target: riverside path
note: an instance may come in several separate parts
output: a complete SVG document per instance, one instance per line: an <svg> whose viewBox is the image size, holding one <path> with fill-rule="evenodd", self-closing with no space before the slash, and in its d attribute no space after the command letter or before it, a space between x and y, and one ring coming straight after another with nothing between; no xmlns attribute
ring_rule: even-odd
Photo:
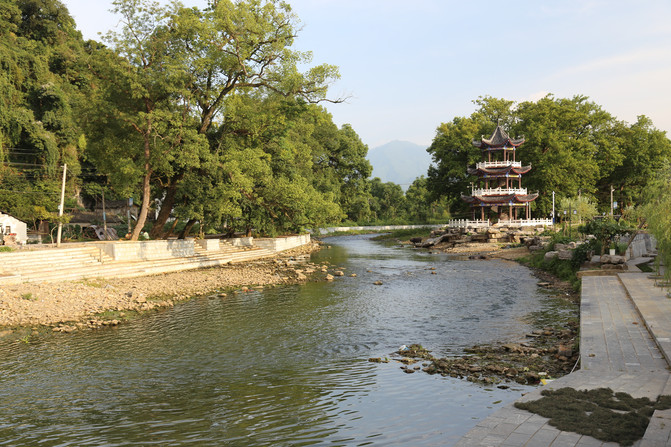
<svg viewBox="0 0 671 447"><path fill-rule="evenodd" d="M580 341L581 362L580 369L522 397L519 401L538 400L542 389L556 389L567 387L584 390L608 387L615 392L624 392L636 397L647 397L654 401L659 395L671 395L671 376L668 369L671 356L671 300L666 297L666 292L644 273L627 273L610 276L586 276L582 278ZM557 447L618 446L618 443L606 443L588 436L559 430L548 423L549 419L517 408L511 403L480 422L457 443L458 447L475 446L508 446ZM633 444L639 447L671 446L671 410L656 410L643 438ZM628 262L633 270L635 265L642 260Z"/></svg>

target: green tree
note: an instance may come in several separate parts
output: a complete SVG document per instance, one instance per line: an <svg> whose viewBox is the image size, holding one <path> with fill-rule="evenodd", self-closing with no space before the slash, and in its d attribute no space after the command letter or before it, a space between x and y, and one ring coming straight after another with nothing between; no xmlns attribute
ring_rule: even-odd
<svg viewBox="0 0 671 447"><path fill-rule="evenodd" d="M171 29L172 69L186 74L188 89L179 100L198 112L198 122L196 128L199 134L217 133L217 117L225 110L226 98L237 92L243 93L252 90L271 91L286 97L299 97L309 102L325 100L328 85L339 76L336 67L325 64L313 67L302 74L298 69L298 65L310 63L311 53L291 50L299 24L298 18L293 14L288 4L274 0L247 0L235 2L220 0L211 2L208 9L177 7L171 14ZM181 183L190 173L191 167L176 167L162 178L163 204L152 234L157 235L167 220L178 196L177 192ZM212 149L227 150L210 137ZM210 163L203 163L198 169L202 171Z"/></svg>
<svg viewBox="0 0 671 447"><path fill-rule="evenodd" d="M618 123L614 129L622 151L620 158L603 160L603 163L611 166L609 175L603 177L598 183L598 196L605 212L610 213L610 188L614 189L614 199L619 202L621 209L640 203L645 194L645 189L650 180L655 177L657 170L671 159L671 142L663 131L656 129L650 119L644 116L639 116L636 122L629 126L624 123Z"/></svg>
<svg viewBox="0 0 671 447"><path fill-rule="evenodd" d="M392 182L383 182L377 177L372 179L370 184L372 197L370 207L374 217L381 223L404 223L407 218L407 203L401 186Z"/></svg>
<svg viewBox="0 0 671 447"><path fill-rule="evenodd" d="M108 174L118 190L130 193L136 189L137 178L141 179L141 204L137 222L131 238L137 240L145 224L152 199L151 188L154 178L171 171L174 166L199 166L199 152L208 152L207 139L199 135L195 126L194 110L178 100L184 96L188 86L186 76L174 65L171 50L170 8L160 8L157 4L136 0L116 0L114 11L122 16L121 32L108 34L107 39L114 45L114 55L101 48L92 53L91 64L101 82L97 102L91 102L97 111L96 115L105 117L92 122L91 158L101 171Z"/></svg>
<svg viewBox="0 0 671 447"><path fill-rule="evenodd" d="M458 211L465 212L467 208L460 197L468 191L471 183L476 179L468 175L467 168L482 160L481 151L472 145L473 138L483 133L483 123L478 122L477 118L461 118L457 117L450 123L443 123L437 128L436 136L427 151L431 153L433 161L427 172L427 187L433 200L444 196L452 209Z"/></svg>
<svg viewBox="0 0 671 447"><path fill-rule="evenodd" d="M612 116L586 97L578 96L568 99L557 99L549 95L535 102L522 102L515 111L519 121L514 130L516 134L525 135L526 141L520 148L519 158L526 164L531 164L533 168L524 178L524 185L530 190L539 192L540 196L534 203L535 209L542 215L550 215L552 191L566 197L596 193L598 180L609 174L613 163L621 160L618 141L614 138L612 129L615 122ZM610 160L610 165L603 160Z"/></svg>
<svg viewBox="0 0 671 447"><path fill-rule="evenodd" d="M574 198L565 197L560 199L558 208L559 216L562 220L580 224L584 221L592 218L598 214L596 207L586 196L579 196Z"/></svg>
<svg viewBox="0 0 671 447"><path fill-rule="evenodd" d="M3 69L0 73L0 208L24 220L36 221L47 215L55 213L59 198L61 174L60 165L67 162L69 168L67 188L69 196L78 189L79 158L84 147L80 129L76 122L78 106L82 100L86 85L83 81L79 58L83 51L82 39L65 7L58 0L30 0L0 1L0 65Z"/></svg>
<svg viewBox="0 0 671 447"><path fill-rule="evenodd" d="M640 211L646 222L649 230L656 237L659 256L662 262L666 267L664 272L667 279L671 279L671 272L668 267L671 266L671 194L668 193L671 189L671 163L667 162L656 171L645 190L644 199L644 203Z"/></svg>
<svg viewBox="0 0 671 447"><path fill-rule="evenodd" d="M439 222L443 223L450 218L448 207L444 200L433 200L428 188L428 178L421 176L414 180L405 193L406 203L408 214L408 219L415 223L428 223Z"/></svg>
<svg viewBox="0 0 671 447"><path fill-rule="evenodd" d="M481 160L480 152L469 144L471 140L490 135L498 121L504 126L510 135L525 136L525 143L518 149L517 160L532 165L531 171L523 177L523 185L532 192L539 191L539 198L531 205L536 215L548 216L551 212L553 191L560 197L574 197L582 194L599 200L599 208L603 211L609 209L611 185L616 189L616 196L627 205L638 199L653 169L669 159L671 144L664 133L655 129L649 119L641 117L632 126L616 121L611 115L586 97L559 98L549 95L537 101L527 101L516 105L510 101L488 97L480 98L475 102L478 108L469 118L458 117L440 126L430 148L434 163L428 172L428 188L433 198L442 197L447 199L452 211L466 211L465 207L459 198L477 178L468 176L466 168Z"/></svg>

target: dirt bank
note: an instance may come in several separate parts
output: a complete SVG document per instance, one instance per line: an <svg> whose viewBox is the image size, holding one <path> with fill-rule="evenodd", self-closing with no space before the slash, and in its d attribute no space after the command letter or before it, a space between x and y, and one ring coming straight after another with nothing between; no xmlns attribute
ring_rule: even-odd
<svg viewBox="0 0 671 447"><path fill-rule="evenodd" d="M319 267L295 261L303 255L319 249L319 244L312 244L282 253L275 258L213 268L125 279L94 279L53 283L29 283L3 287L0 291L0 335L11 333L11 329L24 326L54 326L68 332L84 327L118 324L126 311L146 311L156 308L173 306L175 302L192 296L216 292L221 293L244 287L260 287L301 282L307 280L306 273L317 271ZM101 317L106 311L109 315Z"/></svg>

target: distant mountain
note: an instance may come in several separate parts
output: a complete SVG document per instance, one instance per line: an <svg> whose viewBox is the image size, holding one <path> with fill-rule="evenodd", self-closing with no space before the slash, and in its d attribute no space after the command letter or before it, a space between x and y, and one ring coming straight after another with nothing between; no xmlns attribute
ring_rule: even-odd
<svg viewBox="0 0 671 447"><path fill-rule="evenodd" d="M369 150L367 157L373 167L373 172L372 177L378 177L384 182L391 182L400 184L405 191L415 179L422 175L426 176L428 168L431 163L431 156L426 150L426 146L418 145L410 142L397 140Z"/></svg>

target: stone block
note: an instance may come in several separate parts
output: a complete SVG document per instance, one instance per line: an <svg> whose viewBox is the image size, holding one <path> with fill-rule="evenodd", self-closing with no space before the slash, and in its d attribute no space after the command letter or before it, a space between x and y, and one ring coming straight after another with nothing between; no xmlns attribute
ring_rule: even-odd
<svg viewBox="0 0 671 447"><path fill-rule="evenodd" d="M572 259L573 254L573 250L568 249L564 249L562 250L558 250L558 258L562 260L568 260Z"/></svg>
<svg viewBox="0 0 671 447"><path fill-rule="evenodd" d="M558 257L559 253L558 251L547 251L544 256L544 260L549 261L550 261ZM531 250L531 247L528 248Z"/></svg>
<svg viewBox="0 0 671 447"><path fill-rule="evenodd" d="M610 262L613 264L624 264L625 262L625 258L624 256L614 255L615 256L610 256Z"/></svg>

